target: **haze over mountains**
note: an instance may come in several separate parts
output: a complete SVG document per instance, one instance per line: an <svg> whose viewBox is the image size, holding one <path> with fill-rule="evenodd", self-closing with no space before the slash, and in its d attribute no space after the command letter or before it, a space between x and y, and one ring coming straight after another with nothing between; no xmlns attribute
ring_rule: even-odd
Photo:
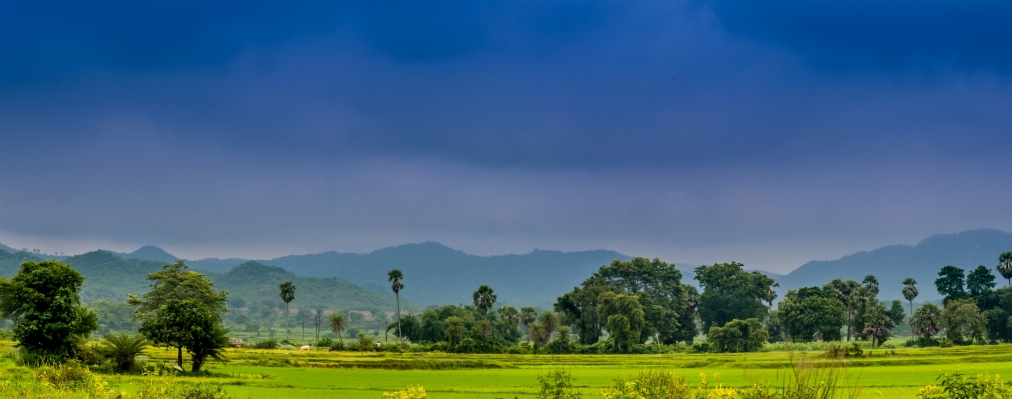
<svg viewBox="0 0 1012 399"><path fill-rule="evenodd" d="M385 272L397 267L405 273L403 298L425 305L468 303L471 299L471 292L481 284L488 284L495 289L501 304L531 305L548 307L561 295L580 283L600 267L616 259L630 259L628 255L606 250L567 252L539 250L520 255L476 256L432 242L385 248L365 254L331 252L303 255L292 255L258 262L264 265L280 267L300 278L323 278L336 277L367 288L378 294L389 294ZM948 264L969 270L981 264L993 269L1001 252L1012 251L1012 232L984 229L928 237L916 245L892 245L870 251L863 251L835 260L810 261L786 275L766 273L779 282L781 298L786 290L805 286L822 285L835 278L860 280L870 273L878 277L883 299L900 299L901 281L910 276L919 282L920 294L918 301L939 299L933 283L939 269ZM211 259L186 261L193 268L220 274L227 273L248 259ZM121 257L157 262L173 262L176 257L155 246L146 246L130 253L114 253ZM683 281L694 284L691 264L676 264L684 273Z"/></svg>

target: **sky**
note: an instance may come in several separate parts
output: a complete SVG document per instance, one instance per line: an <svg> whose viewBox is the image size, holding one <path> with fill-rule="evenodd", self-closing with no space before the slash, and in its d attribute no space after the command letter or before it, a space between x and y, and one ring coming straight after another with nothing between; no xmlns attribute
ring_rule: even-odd
<svg viewBox="0 0 1012 399"><path fill-rule="evenodd" d="M784 273L812 259L830 259L891 244L913 244L930 235L982 228L1012 230L1012 14L1012 1L550 1L268 2L246 1L0 1L0 242L12 247L79 253L99 248L126 251L151 243L183 258L226 257L263 258L324 251L363 252L413 242L434 241L477 255L525 253L535 248L570 251L604 248L627 254L695 264L738 261L749 267Z"/></svg>

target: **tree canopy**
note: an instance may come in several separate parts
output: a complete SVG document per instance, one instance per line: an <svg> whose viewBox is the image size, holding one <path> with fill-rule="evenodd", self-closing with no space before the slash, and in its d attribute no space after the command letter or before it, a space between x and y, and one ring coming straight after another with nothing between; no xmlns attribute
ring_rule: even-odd
<svg viewBox="0 0 1012 399"><path fill-rule="evenodd" d="M705 331L714 326L721 326L734 319L745 320L751 318L762 319L768 310L765 303L770 296L771 289L778 284L772 279L757 271L745 271L742 263L733 262L700 267L695 268L695 278L703 289L699 299L699 317Z"/></svg>
<svg viewBox="0 0 1012 399"><path fill-rule="evenodd" d="M96 315L81 305L79 292L84 279L76 270L58 261L51 260L39 262L25 262L20 265L19 272L10 279L0 277L0 316L14 320L13 336L18 346L40 361L63 361L75 355L78 351L77 339L87 336L98 328Z"/></svg>

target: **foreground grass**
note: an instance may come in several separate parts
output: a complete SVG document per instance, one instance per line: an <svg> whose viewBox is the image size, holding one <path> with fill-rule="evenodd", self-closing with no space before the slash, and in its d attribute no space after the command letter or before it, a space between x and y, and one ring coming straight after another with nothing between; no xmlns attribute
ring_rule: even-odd
<svg viewBox="0 0 1012 399"><path fill-rule="evenodd" d="M788 373L791 361L803 358L824 366L829 363L822 352L729 354L599 355L461 355L436 353L414 354L272 350L229 350L229 364L212 363L209 368L215 377L176 377L195 381L221 383L233 397L285 399L340 398L379 398L384 391L394 391L410 385L423 385L431 398L530 398L534 396L537 376L558 368L564 368L572 374L586 398L598 398L600 390L611 384L614 377L631 375L645 369L670 370L683 377L693 386L699 385L701 372L712 385L716 374L718 383L734 387L745 387L758 380L774 381ZM920 387L934 383L942 372L960 372L971 374L1012 375L1012 345L946 348L904 349L877 349L865 352L865 357L843 359L847 366L843 385L860 389L860 398L914 398ZM112 386L133 393L146 382L144 376L100 376ZM154 349L148 352L152 362L166 362L174 357L174 351ZM9 373L18 371L7 359L0 366Z"/></svg>

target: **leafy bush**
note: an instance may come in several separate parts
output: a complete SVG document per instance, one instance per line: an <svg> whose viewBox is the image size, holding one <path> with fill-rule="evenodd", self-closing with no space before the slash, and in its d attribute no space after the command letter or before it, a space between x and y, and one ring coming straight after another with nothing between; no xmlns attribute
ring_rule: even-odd
<svg viewBox="0 0 1012 399"><path fill-rule="evenodd" d="M334 343L335 341L330 338L324 337L319 340L315 345L317 347L331 347Z"/></svg>
<svg viewBox="0 0 1012 399"><path fill-rule="evenodd" d="M951 374L945 373L938 377L941 386L930 385L922 388L918 396L924 399L966 399L989 398L1007 398L1012 397L1012 386L1007 386L997 375L992 379L990 375L967 376L959 373Z"/></svg>
<svg viewBox="0 0 1012 399"><path fill-rule="evenodd" d="M698 342L693 344L692 344L691 348L693 352L701 353L711 352L711 347L709 343L707 342Z"/></svg>
<svg viewBox="0 0 1012 399"><path fill-rule="evenodd" d="M690 399L690 391L689 387L682 378L668 371L643 371L636 378L629 380L616 378L612 386L601 391L601 395L606 399Z"/></svg>
<svg viewBox="0 0 1012 399"><path fill-rule="evenodd" d="M539 385L539 391L536 397L538 399L578 399L583 395L575 388L572 382L573 380L571 374L563 370L554 370L545 375L538 375Z"/></svg>
<svg viewBox="0 0 1012 399"><path fill-rule="evenodd" d="M135 358L143 353L149 343L142 335L130 335L123 333L118 334L107 334L103 336L102 340L105 346L100 350L103 354L115 362L119 371L136 371Z"/></svg>

